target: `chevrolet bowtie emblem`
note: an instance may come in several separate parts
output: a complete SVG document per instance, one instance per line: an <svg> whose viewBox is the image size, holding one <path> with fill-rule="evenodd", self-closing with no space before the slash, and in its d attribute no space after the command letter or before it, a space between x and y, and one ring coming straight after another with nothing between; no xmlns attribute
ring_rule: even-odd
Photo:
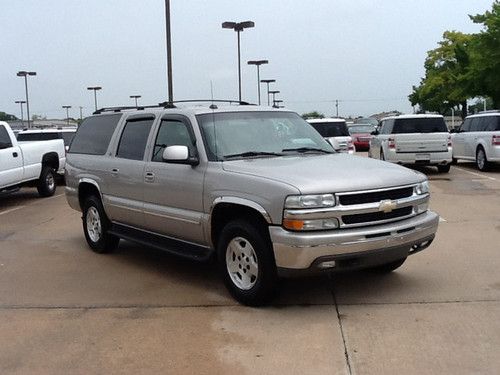
<svg viewBox="0 0 500 375"><path fill-rule="evenodd" d="M379 207L379 211L383 211L384 213L388 213L392 211L397 208L397 203L391 200L383 200L382 202L381 200Z"/></svg>

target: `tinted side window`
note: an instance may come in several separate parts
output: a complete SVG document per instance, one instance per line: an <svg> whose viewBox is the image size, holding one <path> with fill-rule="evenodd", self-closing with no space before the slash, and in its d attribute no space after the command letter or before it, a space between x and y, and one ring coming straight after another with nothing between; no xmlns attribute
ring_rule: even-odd
<svg viewBox="0 0 500 375"><path fill-rule="evenodd" d="M472 132L481 131L483 121L483 118L479 117L475 118L474 117L471 121L470 130Z"/></svg>
<svg viewBox="0 0 500 375"><path fill-rule="evenodd" d="M486 121L485 127L484 131L495 131L500 130L500 116L492 116L490 117L484 117L484 118Z"/></svg>
<svg viewBox="0 0 500 375"><path fill-rule="evenodd" d="M19 133L17 137L18 141L43 141L50 140L59 139L60 137L59 133L53 132L49 132L45 133Z"/></svg>
<svg viewBox="0 0 500 375"><path fill-rule="evenodd" d="M468 132L470 131L471 123L471 119L465 119L465 120L461 127L461 131L464 132Z"/></svg>
<svg viewBox="0 0 500 375"><path fill-rule="evenodd" d="M66 146L70 145L73 138L75 134L75 132L62 132L62 138Z"/></svg>
<svg viewBox="0 0 500 375"><path fill-rule="evenodd" d="M164 160L162 157L164 149L168 146L179 145L183 145L188 147L190 156L195 156L195 148L194 143L187 126L184 122L175 120L162 120L155 142L154 147L152 161L160 162Z"/></svg>
<svg viewBox="0 0 500 375"><path fill-rule="evenodd" d="M110 115L106 115L94 116L86 118L79 127L69 149L69 153L75 153L95 155L104 155L107 149L114 131L122 115L123 114L114 114Z"/></svg>
<svg viewBox="0 0 500 375"><path fill-rule="evenodd" d="M5 127L4 126L0 126L0 149L3 148L5 148L12 147L12 143L9 135Z"/></svg>
<svg viewBox="0 0 500 375"><path fill-rule="evenodd" d="M143 160L145 150L151 127L154 121L154 118L149 118L147 119L140 119L129 121L127 121L122 132L116 156L122 158L134 160Z"/></svg>
<svg viewBox="0 0 500 375"><path fill-rule="evenodd" d="M316 132L317 131L324 137L350 136L347 126L345 122L320 122L310 124L315 128Z"/></svg>

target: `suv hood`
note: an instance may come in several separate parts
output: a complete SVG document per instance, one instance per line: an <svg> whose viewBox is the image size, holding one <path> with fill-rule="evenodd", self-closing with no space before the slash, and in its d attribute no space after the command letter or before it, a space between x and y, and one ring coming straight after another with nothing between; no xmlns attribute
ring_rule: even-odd
<svg viewBox="0 0 500 375"><path fill-rule="evenodd" d="M411 184L424 181L426 177L421 173L398 165L369 158L337 153L325 155L306 155L269 158L257 158L241 160L227 161L222 162L224 171L266 178L286 183L295 187L303 194L353 191L374 189Z"/></svg>

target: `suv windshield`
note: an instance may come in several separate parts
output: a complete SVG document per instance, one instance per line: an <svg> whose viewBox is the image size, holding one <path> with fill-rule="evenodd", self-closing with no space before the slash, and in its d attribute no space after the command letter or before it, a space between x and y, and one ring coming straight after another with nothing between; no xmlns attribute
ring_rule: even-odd
<svg viewBox="0 0 500 375"><path fill-rule="evenodd" d="M449 132L443 118L409 118L407 119L395 119L394 126L391 134L414 133L428 133L445 132Z"/></svg>
<svg viewBox="0 0 500 375"><path fill-rule="evenodd" d="M350 126L349 129L349 133L351 134L366 133L370 133L374 131L375 129L375 127L371 125L356 125L354 126Z"/></svg>
<svg viewBox="0 0 500 375"><path fill-rule="evenodd" d="M325 138L331 137L346 136L350 136L347 126L345 122L328 122L315 122L310 124Z"/></svg>
<svg viewBox="0 0 500 375"><path fill-rule="evenodd" d="M306 122L298 114L283 112L230 112L226 113L219 113L196 115L199 123L207 150L209 160L225 160L235 158L262 157L271 157L309 152L322 153L334 153L332 146L327 142Z"/></svg>

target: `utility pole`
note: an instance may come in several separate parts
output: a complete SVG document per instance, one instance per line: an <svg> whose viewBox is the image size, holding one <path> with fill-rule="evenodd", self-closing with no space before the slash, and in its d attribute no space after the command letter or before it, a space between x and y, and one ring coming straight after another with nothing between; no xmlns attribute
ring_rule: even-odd
<svg viewBox="0 0 500 375"><path fill-rule="evenodd" d="M337 119L339 117L339 113L338 109L339 105L339 100L335 100L336 114Z"/></svg>

